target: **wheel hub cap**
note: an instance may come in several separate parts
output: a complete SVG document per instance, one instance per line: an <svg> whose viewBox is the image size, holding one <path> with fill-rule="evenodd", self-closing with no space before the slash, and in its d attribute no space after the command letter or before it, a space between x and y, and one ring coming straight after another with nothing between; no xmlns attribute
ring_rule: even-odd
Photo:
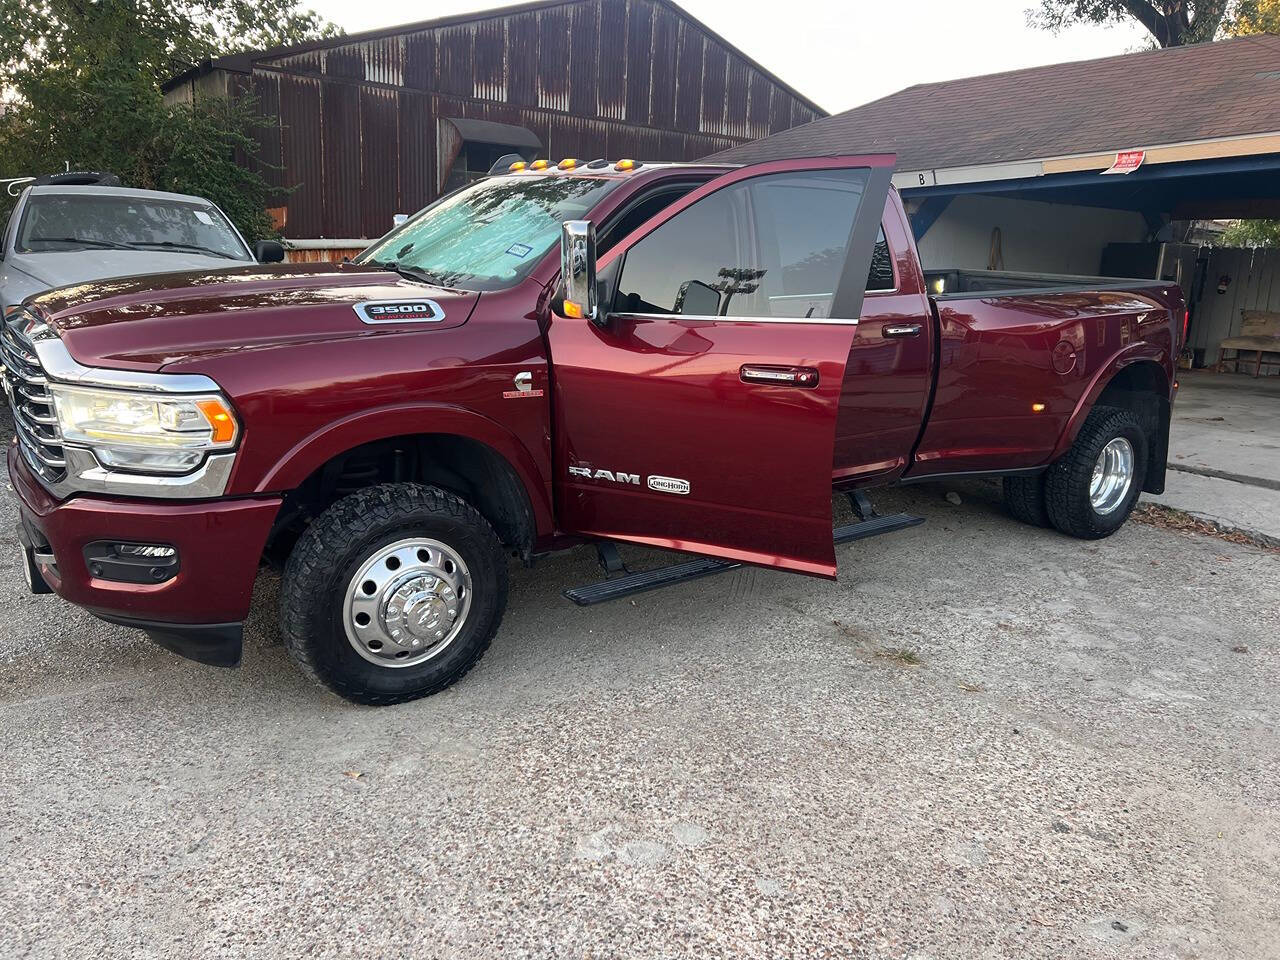
<svg viewBox="0 0 1280 960"><path fill-rule="evenodd" d="M1134 469L1134 452L1130 441L1123 437L1117 437L1103 447L1093 469L1090 485L1090 503L1095 512L1101 515L1107 515L1119 508L1126 498L1132 484Z"/></svg>
<svg viewBox="0 0 1280 960"><path fill-rule="evenodd" d="M446 544L423 538L410 538L381 547L357 569L346 590L343 611L345 632L354 649L367 660L388 667L414 666L440 654L457 636L469 613L472 580L461 557Z"/></svg>

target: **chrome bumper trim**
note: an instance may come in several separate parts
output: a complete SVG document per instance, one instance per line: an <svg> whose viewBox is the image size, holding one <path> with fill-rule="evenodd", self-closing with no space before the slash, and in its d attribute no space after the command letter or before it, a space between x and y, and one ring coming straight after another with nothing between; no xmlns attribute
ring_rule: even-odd
<svg viewBox="0 0 1280 960"><path fill-rule="evenodd" d="M64 448L67 460L67 477L54 485L42 479L42 485L60 499L83 493L92 493L143 498L168 499L204 499L220 497L224 494L235 460L235 453L210 454L196 471L181 475L133 474L103 467L89 449L69 445Z"/></svg>

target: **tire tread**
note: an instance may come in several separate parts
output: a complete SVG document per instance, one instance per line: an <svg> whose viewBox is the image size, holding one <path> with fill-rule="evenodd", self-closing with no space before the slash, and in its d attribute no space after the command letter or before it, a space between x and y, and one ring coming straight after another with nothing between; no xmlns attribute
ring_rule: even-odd
<svg viewBox="0 0 1280 960"><path fill-rule="evenodd" d="M1101 446L1126 430L1136 431L1139 436L1145 438L1141 426L1131 412L1122 408L1102 406L1091 411L1068 452L1051 466L1045 475L1045 507L1049 519L1060 532L1081 539L1101 539L1114 533L1124 522L1136 501L1144 480L1146 451L1145 441L1135 446L1135 469L1131 504L1120 514L1120 522L1114 525L1100 525L1086 499L1082 506L1080 494L1082 488L1086 491Z"/></svg>
<svg viewBox="0 0 1280 960"><path fill-rule="evenodd" d="M1004 502L1010 514L1017 520L1028 525L1046 528L1052 526L1048 516L1045 500L1045 480L1043 474L1030 477L1004 477L1002 482Z"/></svg>
<svg viewBox="0 0 1280 960"><path fill-rule="evenodd" d="M492 626L459 667L420 689L398 693L374 693L345 681L333 671L327 670L318 659L314 631L317 595L323 595L336 573L328 559L341 554L353 539L360 539L403 517L408 510L447 515L477 531L500 561L503 557L500 541L489 522L469 503L438 487L413 483L385 483L360 490L334 503L307 528L296 544L285 565L280 592L280 623L286 651L306 676L348 700L367 705L389 705L425 697L455 683L470 671L488 648L503 616L508 588L505 563L499 563L497 616Z"/></svg>

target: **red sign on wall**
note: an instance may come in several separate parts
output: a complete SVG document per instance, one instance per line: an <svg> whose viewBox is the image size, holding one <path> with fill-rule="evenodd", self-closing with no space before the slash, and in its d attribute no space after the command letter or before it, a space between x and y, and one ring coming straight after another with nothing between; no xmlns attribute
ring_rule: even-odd
<svg viewBox="0 0 1280 960"><path fill-rule="evenodd" d="M1126 174L1131 173L1138 169L1145 159L1145 150L1130 150L1118 152L1112 166L1101 172L1105 174Z"/></svg>

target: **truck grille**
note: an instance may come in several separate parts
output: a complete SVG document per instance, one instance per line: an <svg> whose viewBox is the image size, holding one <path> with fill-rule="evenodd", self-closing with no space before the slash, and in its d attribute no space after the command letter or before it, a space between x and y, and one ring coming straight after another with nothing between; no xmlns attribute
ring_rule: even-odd
<svg viewBox="0 0 1280 960"><path fill-rule="evenodd" d="M3 363L3 381L5 393L11 408L20 448L29 466L47 483L57 484L66 478L66 465L61 436L44 372L32 343L19 330L16 320L4 323L0 336L0 359Z"/></svg>

